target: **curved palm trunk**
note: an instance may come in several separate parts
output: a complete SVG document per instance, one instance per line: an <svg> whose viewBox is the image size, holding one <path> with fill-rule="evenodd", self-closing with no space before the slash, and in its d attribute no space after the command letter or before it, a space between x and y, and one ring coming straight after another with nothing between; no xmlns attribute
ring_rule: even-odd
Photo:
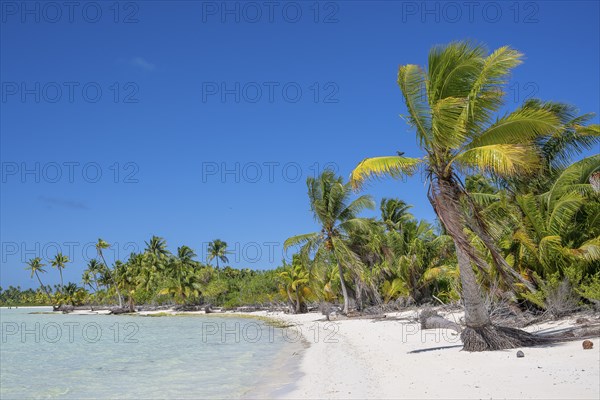
<svg viewBox="0 0 600 400"><path fill-rule="evenodd" d="M477 282L475 274L468 255L455 241L455 245L460 272L460 276L462 291L461 295L465 309L465 322L468 327L482 327L491 323L483 298L481 294L481 290Z"/></svg>
<svg viewBox="0 0 600 400"><path fill-rule="evenodd" d="M40 285L48 297L48 298L50 301L50 303L52 303L52 299L47 289L43 284L36 270L35 274L40 284Z"/></svg>
<svg viewBox="0 0 600 400"><path fill-rule="evenodd" d="M538 344L544 340L526 332L513 328L501 327L492 325L487 309L483 300L482 291L477 281L472 262L480 268L483 261L477 256L464 231L465 223L465 217L460 207L460 200L464 193L456 181L452 177L438 180L432 185L429 198L438 217L455 243L460 272L462 291L461 295L465 310L465 322L467 327L461 334L464 350L473 351L496 350Z"/></svg>
<svg viewBox="0 0 600 400"><path fill-rule="evenodd" d="M301 301L299 291L297 288L296 293L296 300L295 313L298 314L302 312L301 307Z"/></svg>
<svg viewBox="0 0 600 400"><path fill-rule="evenodd" d="M342 292L343 293L344 303L343 314L348 314L349 310L349 300L348 293L344 280L343 275L343 271L341 263L338 261L337 263L338 267L338 271L339 273Z"/></svg>
<svg viewBox="0 0 600 400"><path fill-rule="evenodd" d="M100 252L100 255L103 261L105 266L108 270L111 281L112 281L118 296L119 304L119 308L123 308L123 299L118 287L113 277L112 272L108 266L102 252Z"/></svg>

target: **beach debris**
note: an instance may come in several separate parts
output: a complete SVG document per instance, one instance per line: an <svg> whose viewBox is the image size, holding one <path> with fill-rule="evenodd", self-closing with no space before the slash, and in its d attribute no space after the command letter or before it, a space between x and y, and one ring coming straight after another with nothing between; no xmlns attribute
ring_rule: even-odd
<svg viewBox="0 0 600 400"><path fill-rule="evenodd" d="M519 350L516 354L517 358L523 358L525 356L523 352Z"/></svg>
<svg viewBox="0 0 600 400"><path fill-rule="evenodd" d="M589 340L584 340L582 343L583 349L585 350L592 349L593 347L593 342Z"/></svg>
<svg viewBox="0 0 600 400"><path fill-rule="evenodd" d="M421 329L450 329L460 333L462 329L457 323L451 321L444 318L438 314L434 309L426 308L421 312L419 316L419 320L421 324Z"/></svg>

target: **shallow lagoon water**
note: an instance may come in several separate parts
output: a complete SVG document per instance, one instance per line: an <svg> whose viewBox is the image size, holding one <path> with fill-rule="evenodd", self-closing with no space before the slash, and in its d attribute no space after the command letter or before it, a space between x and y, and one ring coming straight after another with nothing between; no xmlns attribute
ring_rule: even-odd
<svg viewBox="0 0 600 400"><path fill-rule="evenodd" d="M0 320L2 327L0 346L0 395L1 399L24 398L65 398L69 399L96 398L223 398L263 397L291 389L297 374L296 367L303 347L298 338L259 320L246 318L209 316L178 316L162 317L50 314L31 314L49 309L18 308L0 310Z"/></svg>

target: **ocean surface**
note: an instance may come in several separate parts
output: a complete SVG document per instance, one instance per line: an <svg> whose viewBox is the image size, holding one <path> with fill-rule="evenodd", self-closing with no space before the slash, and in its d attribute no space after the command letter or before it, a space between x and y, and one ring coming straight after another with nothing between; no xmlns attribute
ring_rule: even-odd
<svg viewBox="0 0 600 400"><path fill-rule="evenodd" d="M31 314L50 310L50 308L4 309L0 310L1 335L0 342L0 399L42 398L80 399L137 398L239 398L268 397L291 390L298 377L298 366L303 345L297 336L258 320L248 318L209 316L166 316L162 317L50 314Z"/></svg>

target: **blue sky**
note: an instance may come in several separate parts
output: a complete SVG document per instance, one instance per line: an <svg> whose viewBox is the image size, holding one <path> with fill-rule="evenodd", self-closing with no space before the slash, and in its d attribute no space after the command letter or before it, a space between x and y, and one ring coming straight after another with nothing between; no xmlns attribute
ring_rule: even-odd
<svg viewBox="0 0 600 400"><path fill-rule="evenodd" d="M525 63L515 70L508 91L507 108L513 108L530 96L572 103L583 112L599 112L600 14L598 1L472 2L272 2L210 2L193 1L81 2L73 9L59 3L1 1L1 157L2 161L0 285L37 286L23 269L24 261L34 256L52 257L58 249L74 260L65 271L65 279L78 282L86 262L95 255L91 244L100 237L115 245L108 258L125 258L154 234L166 238L171 250L185 243L202 256L207 242L218 237L230 243L232 267L269 268L279 265L285 237L316 230L306 197L305 179L329 166L345 177L362 158L405 151L407 155L419 155L414 135L399 115L407 113L395 80L399 64L425 64L430 46L461 39L479 40L492 49L509 44L526 54ZM414 205L413 213L421 218L434 219L421 178L404 181L381 181L365 188L378 201L383 197L399 197ZM58 273L49 269L45 282L58 283Z"/></svg>

